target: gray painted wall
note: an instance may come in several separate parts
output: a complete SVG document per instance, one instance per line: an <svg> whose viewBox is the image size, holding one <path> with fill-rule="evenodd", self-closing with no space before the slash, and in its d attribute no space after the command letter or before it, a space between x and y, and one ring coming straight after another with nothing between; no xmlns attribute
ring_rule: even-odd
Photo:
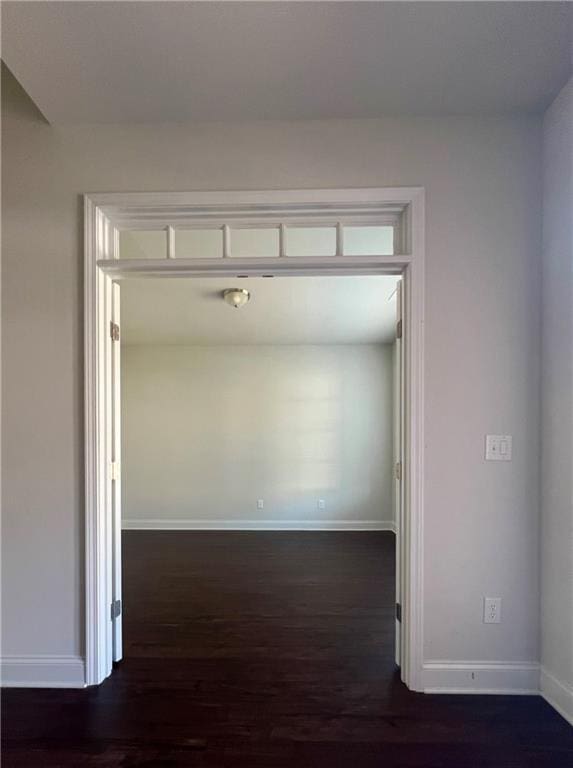
<svg viewBox="0 0 573 768"><path fill-rule="evenodd" d="M543 229L543 299L542 303L543 349L542 363L543 385L542 395L541 574L541 639L542 685L553 700L573 717L573 79L571 79L545 116L543 130L544 186Z"/></svg>
<svg viewBox="0 0 573 768"><path fill-rule="evenodd" d="M83 457L83 291L81 194L89 191L219 189L424 185L427 193L427 245L426 312L424 633L426 659L524 661L539 659L539 449L541 133L537 118L435 118L227 124L50 127L10 76L3 79L3 481L3 653L8 654L83 654L84 590ZM484 435L488 432L514 434L513 463L484 463ZM503 597L503 624L482 624L482 595Z"/></svg>
<svg viewBox="0 0 573 768"><path fill-rule="evenodd" d="M176 525L226 527L248 525L262 527L373 527L394 521L392 501L393 478L392 345L366 345L132 346L122 347L122 482L124 527L170 527ZM264 509L258 509L257 500L263 499Z"/></svg>

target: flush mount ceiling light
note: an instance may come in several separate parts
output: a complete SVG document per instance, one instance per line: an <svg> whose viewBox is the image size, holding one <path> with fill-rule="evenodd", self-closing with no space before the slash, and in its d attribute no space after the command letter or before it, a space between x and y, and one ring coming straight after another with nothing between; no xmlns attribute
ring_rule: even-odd
<svg viewBox="0 0 573 768"><path fill-rule="evenodd" d="M227 304L237 309L245 305L250 299L251 295L249 291L245 289L231 288L223 291L223 298Z"/></svg>

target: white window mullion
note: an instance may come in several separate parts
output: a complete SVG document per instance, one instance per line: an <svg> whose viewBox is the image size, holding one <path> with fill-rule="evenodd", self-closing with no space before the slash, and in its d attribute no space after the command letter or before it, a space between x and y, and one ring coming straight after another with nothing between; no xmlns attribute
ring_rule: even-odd
<svg viewBox="0 0 573 768"><path fill-rule="evenodd" d="M223 257L227 258L231 256L231 234L229 225L223 225Z"/></svg>

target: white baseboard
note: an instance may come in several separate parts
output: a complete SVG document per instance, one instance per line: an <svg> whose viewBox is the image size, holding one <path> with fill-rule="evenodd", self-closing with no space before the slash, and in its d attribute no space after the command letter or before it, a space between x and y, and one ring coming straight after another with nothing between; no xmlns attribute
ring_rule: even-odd
<svg viewBox="0 0 573 768"><path fill-rule="evenodd" d="M393 521L387 520L123 520L121 526L124 531L289 531L392 531L396 534L396 527Z"/></svg>
<svg viewBox="0 0 573 768"><path fill-rule="evenodd" d="M1 677L2 687L60 688L85 688L85 664L83 658L75 656L56 656L42 655L40 656L5 656L0 659Z"/></svg>
<svg viewBox="0 0 573 768"><path fill-rule="evenodd" d="M425 693L462 694L501 694L534 695L539 694L539 664L535 662L468 662L430 661L423 664L423 689Z"/></svg>
<svg viewBox="0 0 573 768"><path fill-rule="evenodd" d="M541 694L546 701L555 709L573 726L573 687L559 680L555 677L545 668L541 666L540 679L540 686Z"/></svg>
<svg viewBox="0 0 573 768"><path fill-rule="evenodd" d="M136 520L122 520L122 529L127 530L212 530L245 531L356 531L395 531L395 525L393 521L377 521L373 520L359 521L313 520L208 520L192 519L188 520L180 519L136 519Z"/></svg>

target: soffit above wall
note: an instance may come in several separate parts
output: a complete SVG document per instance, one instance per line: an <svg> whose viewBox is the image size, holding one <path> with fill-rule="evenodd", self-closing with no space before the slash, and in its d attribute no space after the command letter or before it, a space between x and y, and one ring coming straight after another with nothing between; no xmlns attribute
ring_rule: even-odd
<svg viewBox="0 0 573 768"><path fill-rule="evenodd" d="M542 111L566 81L571 68L571 4L566 2L331 3L269 2L3 2L2 7L2 57L50 123L124 123L373 117L388 115L505 114Z"/></svg>

